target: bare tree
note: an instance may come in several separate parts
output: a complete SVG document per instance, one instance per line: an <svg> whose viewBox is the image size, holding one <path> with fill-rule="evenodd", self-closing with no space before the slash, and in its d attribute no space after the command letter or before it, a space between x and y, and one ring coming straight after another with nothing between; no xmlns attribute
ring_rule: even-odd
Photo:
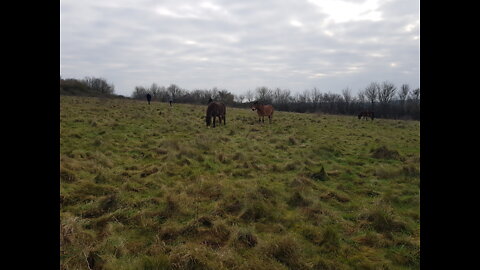
<svg viewBox="0 0 480 270"><path fill-rule="evenodd" d="M384 82L383 82L378 92L378 99L381 104L388 104L392 99L395 95L396 91L396 88L394 84L390 82L386 81Z"/></svg>
<svg viewBox="0 0 480 270"><path fill-rule="evenodd" d="M416 88L418 89L413 90L410 95L409 99L415 102L419 102L420 98L420 88Z"/></svg>
<svg viewBox="0 0 480 270"><path fill-rule="evenodd" d="M289 108L289 104L291 101L290 90L286 89L287 90L283 90L279 88L277 88L273 91L272 98L272 103L275 104L278 109L283 110L288 110Z"/></svg>
<svg viewBox="0 0 480 270"><path fill-rule="evenodd" d="M381 108L380 114L385 117L385 116L389 116L391 112L390 113L389 107L390 103L396 92L396 88L394 84L390 82L386 81L384 81L381 86L378 92L378 100L380 104Z"/></svg>
<svg viewBox="0 0 480 270"><path fill-rule="evenodd" d="M255 99L262 102L267 103L271 103L272 101L272 90L266 87L260 87L256 89L256 94Z"/></svg>
<svg viewBox="0 0 480 270"><path fill-rule="evenodd" d="M400 92L399 90L398 95L400 101L405 101L408 96L410 89L410 88L408 84L402 84L400 88Z"/></svg>
<svg viewBox="0 0 480 270"><path fill-rule="evenodd" d="M350 104L352 102L352 98L351 91L348 87L342 90L343 100L345 104L345 112L349 114Z"/></svg>
<svg viewBox="0 0 480 270"><path fill-rule="evenodd" d="M298 98L300 103L308 103L310 100L310 94L308 90L304 90L303 92L298 94Z"/></svg>
<svg viewBox="0 0 480 270"><path fill-rule="evenodd" d="M365 96L367 99L371 104L371 109L374 110L374 105L376 100L378 96L378 93L380 89L380 85L376 82L372 82L365 88L364 92Z"/></svg>
<svg viewBox="0 0 480 270"><path fill-rule="evenodd" d="M314 110L315 111L316 111L320 103L321 97L322 95L320 91L315 87L314 87L311 92L311 99L313 104Z"/></svg>
<svg viewBox="0 0 480 270"><path fill-rule="evenodd" d="M134 92L132 94L132 98L137 99L143 99L147 96L146 95L148 92L146 88L142 86L136 86Z"/></svg>
<svg viewBox="0 0 480 270"><path fill-rule="evenodd" d="M176 85L175 84L171 84L167 89L167 90L170 94L170 98L174 100L175 100L180 93L181 89Z"/></svg>
<svg viewBox="0 0 480 270"><path fill-rule="evenodd" d="M415 88L410 94L408 98L409 102L409 116L410 114L413 118L418 120L420 117L420 88Z"/></svg>
<svg viewBox="0 0 480 270"><path fill-rule="evenodd" d="M226 90L220 90L222 91L218 91L218 100L221 102L225 103L227 105L232 105L234 101L234 95L229 92Z"/></svg>
<svg viewBox="0 0 480 270"><path fill-rule="evenodd" d="M251 90L247 90L245 96L245 97L247 101L248 102L252 102L254 99L254 95L252 91Z"/></svg>
<svg viewBox="0 0 480 270"><path fill-rule="evenodd" d="M275 88L277 89L273 90L272 95L272 103L276 104L281 103L279 102L281 98L282 90L279 88Z"/></svg>
<svg viewBox="0 0 480 270"><path fill-rule="evenodd" d="M239 103L243 103L243 102L245 99L245 95L235 95L234 98L235 98L235 102Z"/></svg>
<svg viewBox="0 0 480 270"><path fill-rule="evenodd" d="M366 101L365 92L361 90L360 91L359 90L357 94L357 98L358 102L361 104L362 108L363 106Z"/></svg>
<svg viewBox="0 0 480 270"><path fill-rule="evenodd" d="M402 84L398 93L398 97L400 102L400 106L399 111L400 109L400 113L402 116L405 112L405 101L407 98L409 94L410 88L408 84Z"/></svg>
<svg viewBox="0 0 480 270"><path fill-rule="evenodd" d="M148 92L151 93L152 97L152 100L158 100L159 96L159 88L157 84L156 83L152 83L152 84L149 89Z"/></svg>

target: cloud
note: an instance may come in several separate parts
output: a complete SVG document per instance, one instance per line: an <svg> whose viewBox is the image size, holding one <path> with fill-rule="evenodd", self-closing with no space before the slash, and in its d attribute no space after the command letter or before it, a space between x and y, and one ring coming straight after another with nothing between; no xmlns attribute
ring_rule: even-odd
<svg viewBox="0 0 480 270"><path fill-rule="evenodd" d="M419 86L419 2L410 0L319 1L315 0L295 1L163 1L131 0L101 1L87 0L83 1L63 0L61 4L60 54L61 58L61 76L66 77L82 78L86 76L97 76L105 78L116 86L116 92L129 96L137 85L149 85L154 82L165 86L174 83L187 89L219 87L227 89L237 94L261 86L287 88L294 92L315 87L339 92L348 86L355 91L365 87L369 82L388 80L398 84L408 83L413 87Z"/></svg>

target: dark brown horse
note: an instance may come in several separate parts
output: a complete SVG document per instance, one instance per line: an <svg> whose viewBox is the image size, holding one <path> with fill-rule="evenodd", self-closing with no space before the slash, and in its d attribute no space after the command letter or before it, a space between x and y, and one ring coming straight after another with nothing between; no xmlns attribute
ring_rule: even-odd
<svg viewBox="0 0 480 270"><path fill-rule="evenodd" d="M362 117L366 120L368 120L367 117L370 117L372 121L373 119L374 121L374 112L372 111L363 111L359 113L358 118L359 119L363 118Z"/></svg>
<svg viewBox="0 0 480 270"><path fill-rule="evenodd" d="M273 106L271 105L263 105L258 103L258 101L257 101L253 103L251 107L252 111L255 111L256 109L259 119L259 123L261 118L262 122L264 122L264 116L268 116L269 120L270 124L271 123L274 110Z"/></svg>
<svg viewBox="0 0 480 270"><path fill-rule="evenodd" d="M211 118L213 117L213 127L217 126L216 125L216 117L220 118L219 119L219 123L221 124L223 118L224 125L226 125L226 106L222 103L214 102L210 102L208 105L206 113L206 123L207 127L210 126L211 122Z"/></svg>

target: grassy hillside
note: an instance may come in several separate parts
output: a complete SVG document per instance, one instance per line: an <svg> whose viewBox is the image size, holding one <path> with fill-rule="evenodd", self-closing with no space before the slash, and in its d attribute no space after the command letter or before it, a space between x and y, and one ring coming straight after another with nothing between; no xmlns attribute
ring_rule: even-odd
<svg viewBox="0 0 480 270"><path fill-rule="evenodd" d="M204 117L206 106L176 104L171 108L165 103L151 103L129 100L61 96L60 135L61 269L419 269L420 219L419 201L420 167L419 122L376 119L372 121L359 120L353 116L340 116L275 112L272 124L258 124L255 111L227 108L227 126L206 129Z"/></svg>

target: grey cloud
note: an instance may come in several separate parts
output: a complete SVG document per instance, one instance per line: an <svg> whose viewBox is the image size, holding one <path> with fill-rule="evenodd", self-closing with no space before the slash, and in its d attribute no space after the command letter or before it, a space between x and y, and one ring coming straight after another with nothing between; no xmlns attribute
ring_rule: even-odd
<svg viewBox="0 0 480 270"><path fill-rule="evenodd" d="M154 82L161 85L176 84L187 89L219 87L228 89L236 94L261 86L288 88L295 92L314 87L339 92L347 86L355 90L363 88L370 82L388 80L418 86L419 42L413 38L418 32L418 16L417 1L388 1L380 7L385 20L375 22L359 21L336 24L325 24L326 15L314 8L306 1L181 1L114 1L104 2L63 0L61 4L61 72L63 77L101 76L115 84L117 93L130 95L136 85L148 85ZM392 63L398 63L395 67L388 67ZM411 25L406 32L405 26Z"/></svg>

